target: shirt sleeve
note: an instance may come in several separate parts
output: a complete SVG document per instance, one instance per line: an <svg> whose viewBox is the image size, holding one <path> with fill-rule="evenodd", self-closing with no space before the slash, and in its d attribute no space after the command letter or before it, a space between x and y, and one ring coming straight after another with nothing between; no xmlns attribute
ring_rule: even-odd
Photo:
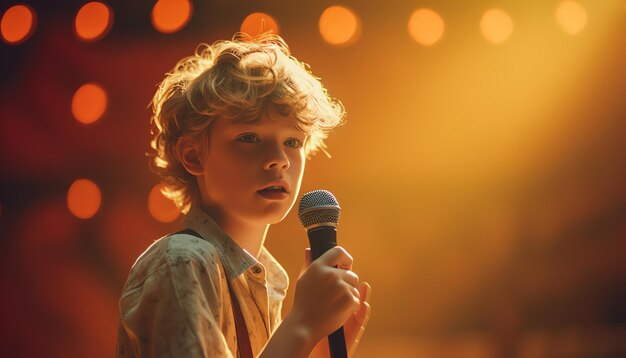
<svg viewBox="0 0 626 358"><path fill-rule="evenodd" d="M170 254L155 272L145 279L143 284L125 294L120 301L122 312L120 335L124 335L127 344L120 340L117 351L118 357L233 357L220 328L224 303L220 280L223 274L219 261L207 263L188 254Z"/></svg>

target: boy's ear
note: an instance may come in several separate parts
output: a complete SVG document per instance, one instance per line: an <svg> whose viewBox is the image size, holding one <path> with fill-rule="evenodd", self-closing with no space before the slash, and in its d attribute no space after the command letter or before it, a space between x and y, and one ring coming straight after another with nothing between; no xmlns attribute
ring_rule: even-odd
<svg viewBox="0 0 626 358"><path fill-rule="evenodd" d="M177 154L181 163L188 172L193 175L198 176L203 174L202 157L202 151L199 144L195 141L189 138L185 138L178 141L176 145Z"/></svg>

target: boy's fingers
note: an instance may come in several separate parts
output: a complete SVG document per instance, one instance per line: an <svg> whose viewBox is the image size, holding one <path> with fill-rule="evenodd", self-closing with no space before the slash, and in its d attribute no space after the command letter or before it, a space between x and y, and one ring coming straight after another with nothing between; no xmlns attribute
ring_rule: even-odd
<svg viewBox="0 0 626 358"><path fill-rule="evenodd" d="M358 288L360 293L360 297L362 297L364 302L368 302L370 301L371 293L371 287L368 282L364 281L363 281L359 284Z"/></svg>
<svg viewBox="0 0 626 358"><path fill-rule="evenodd" d="M362 303L358 310L354 313L355 315L356 321L360 323L362 327L363 326L366 326L368 321L371 314L371 307L369 303L365 301L362 301Z"/></svg>
<svg viewBox="0 0 626 358"><path fill-rule="evenodd" d="M369 303L371 296L371 286L367 282L363 281L359 285L358 289L360 294L361 304L360 308L356 313L356 317L357 321L361 322L361 326L365 326L367 323L371 314L371 307Z"/></svg>
<svg viewBox="0 0 626 358"><path fill-rule="evenodd" d="M357 274L352 271L348 270L344 270L346 271L343 274L343 278L347 283L356 288L358 288L359 280L359 278ZM363 293L360 288L358 289L359 297L365 297L361 295L363 294Z"/></svg>
<svg viewBox="0 0 626 358"><path fill-rule="evenodd" d="M335 246L327 251L319 257L317 261L325 265L336 267L343 269L352 270L353 259L351 255L341 246Z"/></svg>

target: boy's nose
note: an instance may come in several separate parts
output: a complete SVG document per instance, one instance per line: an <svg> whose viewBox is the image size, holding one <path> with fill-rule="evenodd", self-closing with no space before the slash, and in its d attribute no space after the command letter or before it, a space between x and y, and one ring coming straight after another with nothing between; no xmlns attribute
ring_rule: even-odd
<svg viewBox="0 0 626 358"><path fill-rule="evenodd" d="M284 170L289 168L290 164L289 160L285 152L280 148L274 148L269 154L264 164L264 169L268 170L276 168L280 168Z"/></svg>

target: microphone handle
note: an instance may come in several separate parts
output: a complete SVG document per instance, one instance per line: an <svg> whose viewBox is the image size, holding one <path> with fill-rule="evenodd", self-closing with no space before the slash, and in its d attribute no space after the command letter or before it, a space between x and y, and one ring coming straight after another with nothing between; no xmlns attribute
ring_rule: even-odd
<svg viewBox="0 0 626 358"><path fill-rule="evenodd" d="M337 245L336 232L336 228L331 226L320 226L307 231L311 249L312 260L315 260L328 250ZM331 358L347 358L347 350L343 326L328 336L330 354Z"/></svg>

